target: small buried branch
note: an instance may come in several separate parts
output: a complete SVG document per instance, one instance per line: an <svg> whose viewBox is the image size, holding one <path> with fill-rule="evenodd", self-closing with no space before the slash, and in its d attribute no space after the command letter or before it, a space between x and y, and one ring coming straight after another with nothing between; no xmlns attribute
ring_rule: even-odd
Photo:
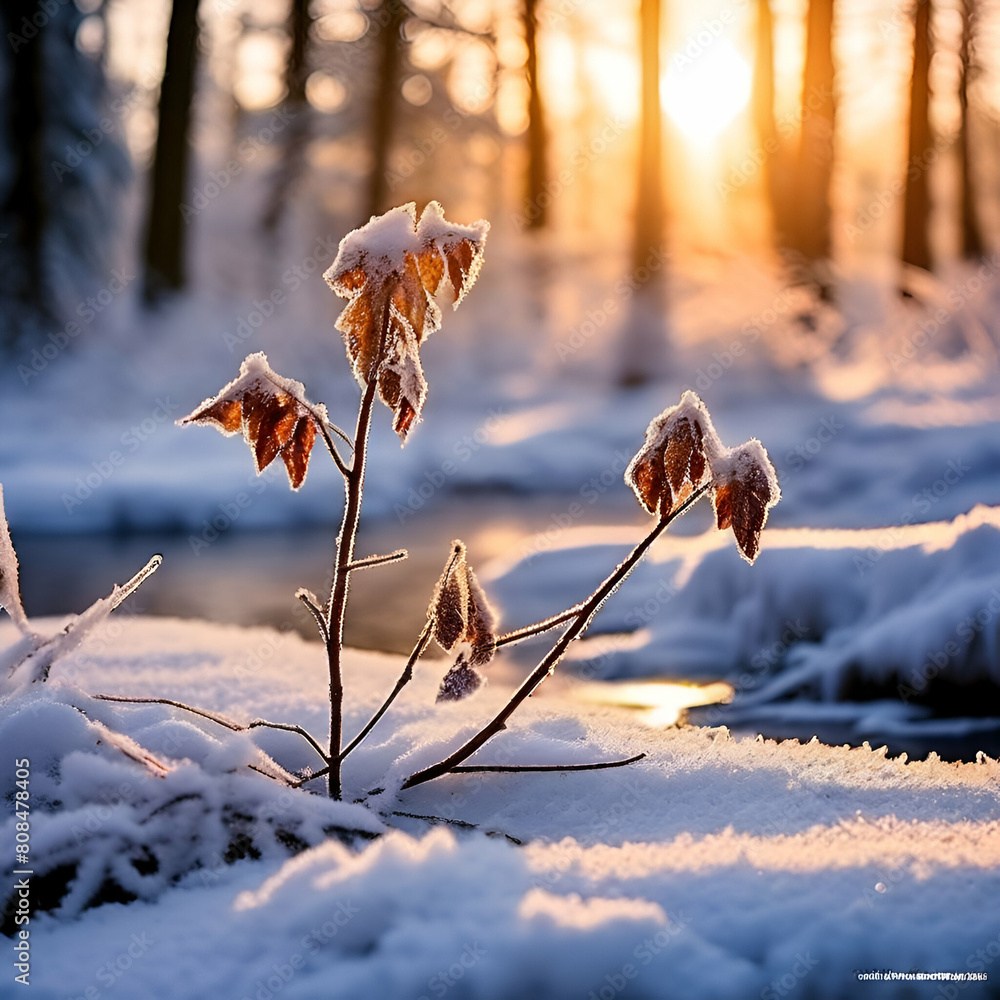
<svg viewBox="0 0 1000 1000"><path fill-rule="evenodd" d="M508 633L497 638L496 643L497 647L515 643L535 635L542 634L574 618L581 612L583 605L579 604L565 612L558 614L539 622Z"/></svg>
<svg viewBox="0 0 1000 1000"><path fill-rule="evenodd" d="M122 696L98 694L91 697L98 700L116 703L135 704L161 704L180 709L215 723L234 732L244 732L254 728L264 727L296 733L304 738L317 752L324 762L328 762L328 758L319 743L303 728L296 725L275 723L260 719L255 720L244 726L215 713L200 709L172 699L135 696Z"/></svg>
<svg viewBox="0 0 1000 1000"><path fill-rule="evenodd" d="M554 670L571 642L583 634L604 602L628 576L662 532L680 515L696 502L712 485L710 481L692 492L688 498L674 510L661 517L653 528L625 559L578 609L571 624L498 714L474 736L443 760L411 775L400 788L404 789L413 787L452 772L491 739L506 728L507 721L514 712Z"/></svg>
<svg viewBox="0 0 1000 1000"><path fill-rule="evenodd" d="M636 762L646 757L646 753L640 753L629 758L615 761L591 763L587 764L555 765L459 765L451 768L450 773L500 772L504 773L525 772L553 772L598 770L614 768L628 765Z"/></svg>

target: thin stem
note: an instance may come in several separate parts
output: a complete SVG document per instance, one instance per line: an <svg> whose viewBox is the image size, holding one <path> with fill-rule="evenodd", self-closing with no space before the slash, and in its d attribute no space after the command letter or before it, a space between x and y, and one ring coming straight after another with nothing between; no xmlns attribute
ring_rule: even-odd
<svg viewBox="0 0 1000 1000"><path fill-rule="evenodd" d="M341 474L346 477L350 474L350 469L340 455L334 443L322 421L317 420L316 422L326 446L333 460Z"/></svg>
<svg viewBox="0 0 1000 1000"><path fill-rule="evenodd" d="M383 716L401 691L412 678L414 666L430 640L432 628L432 622L428 621L419 637L395 686L382 705L360 732L340 754L341 763L366 737Z"/></svg>
<svg viewBox="0 0 1000 1000"><path fill-rule="evenodd" d="M506 773L517 772L551 772L599 770L620 767L634 763L646 757L646 753L640 753L629 758L615 761L586 764L562 765L461 765L450 768L450 773L500 772Z"/></svg>
<svg viewBox="0 0 1000 1000"><path fill-rule="evenodd" d="M352 572L356 570L370 568L402 560L408 558L408 551L405 549L399 549L391 553L383 555L374 555L353 561L348 568Z"/></svg>
<svg viewBox="0 0 1000 1000"><path fill-rule="evenodd" d="M427 782L450 772L471 756L493 737L506 728L506 722L514 712L554 670L571 642L580 636L586 630L604 602L628 576L659 536L673 520L688 509L712 484L708 482L694 492L680 507L660 519L657 524L581 606L573 622L560 637L549 652L517 690L506 705L483 729L443 760L411 775L401 787L405 789Z"/></svg>
<svg viewBox="0 0 1000 1000"><path fill-rule="evenodd" d="M274 723L260 719L255 720L245 726L238 724L218 714L203 710L172 699L135 696L118 696L99 694L91 696L96 700L119 703L142 704L162 704L180 709L213 722L234 732L243 732L253 728L265 727L298 733L315 749L325 763L329 759L320 744L306 731L297 725Z"/></svg>
<svg viewBox="0 0 1000 1000"><path fill-rule="evenodd" d="M319 743L308 732L298 725L274 723L262 719L258 719L251 722L247 725L246 729L258 728L263 727L292 732L296 733L303 737L316 751L322 759L326 762L328 761L327 755Z"/></svg>
<svg viewBox="0 0 1000 1000"><path fill-rule="evenodd" d="M324 425L331 430L344 441L347 445L353 449L353 442L347 433L338 426L327 420Z"/></svg>
<svg viewBox="0 0 1000 1000"><path fill-rule="evenodd" d="M214 713L199 709L177 701L164 698L116 696L101 694L91 696L96 700L120 703L151 704L163 704L181 709L214 722L234 732L244 731L245 727Z"/></svg>
<svg viewBox="0 0 1000 1000"><path fill-rule="evenodd" d="M303 604L308 610L312 616L317 626L324 644L328 642L329 638L328 626L323 614L315 599L314 595L304 589L300 589L295 595Z"/></svg>
<svg viewBox="0 0 1000 1000"><path fill-rule="evenodd" d="M364 486L368 440L376 397L379 370L385 354L391 312L387 303L383 309L379 351L360 404L354 441L354 455L351 467L345 478L346 501L336 552L336 562L326 618L327 626L326 642L329 672L330 708L330 740L327 759L332 762L328 778L329 797L339 800L342 796L341 761L344 692L341 657L350 568L353 558Z"/></svg>
<svg viewBox="0 0 1000 1000"><path fill-rule="evenodd" d="M508 633L499 637L496 642L496 647L518 642L534 635L541 634L573 618L581 612L583 605L579 604L565 612L551 617L539 622Z"/></svg>

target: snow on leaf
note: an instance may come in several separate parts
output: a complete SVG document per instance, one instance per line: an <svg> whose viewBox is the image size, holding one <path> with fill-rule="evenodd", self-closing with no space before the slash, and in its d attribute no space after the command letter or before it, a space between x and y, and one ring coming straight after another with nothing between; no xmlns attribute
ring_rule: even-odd
<svg viewBox="0 0 1000 1000"><path fill-rule="evenodd" d="M6 611L19 630L26 636L32 635L21 601L19 586L18 561L11 539L4 509L2 484L0 486L0 604Z"/></svg>
<svg viewBox="0 0 1000 1000"><path fill-rule="evenodd" d="M769 508L775 505L781 497L775 472L763 447L756 438L742 445L733 449L721 464L723 467L717 470L714 500L718 529L732 528L741 554L749 563L753 563L759 551L760 535L767 520Z"/></svg>
<svg viewBox="0 0 1000 1000"><path fill-rule="evenodd" d="M682 397L680 403L663 411L648 425L644 443L627 468L625 478L641 505L649 512L663 517L670 513L696 488L703 483L715 457L724 453L706 407L695 393L688 391Z"/></svg>
<svg viewBox="0 0 1000 1000"><path fill-rule="evenodd" d="M414 202L394 208L343 237L336 260L323 276L337 295L350 300L337 321L356 380L365 388L375 379L380 397L394 413L394 429L404 443L414 424L419 421L427 390L419 355L419 344L441 326L441 310L433 298L447 275L455 309L477 278L489 225L483 220L466 227L448 223L438 202L430 202L417 222Z"/></svg>
<svg viewBox="0 0 1000 1000"><path fill-rule="evenodd" d="M437 695L436 702L453 701L461 700L475 693L484 682L483 675L472 666L462 652L456 662L443 678Z"/></svg>
<svg viewBox="0 0 1000 1000"><path fill-rule="evenodd" d="M256 353L248 356L242 364L238 375L215 396L207 399L189 415L176 422L181 425L196 423L212 425L228 436L240 431L252 451L256 471L259 475L279 454L283 460L292 490L297 490L305 480L313 447L322 424L327 422L327 412L323 404L314 404L306 400L304 386L299 382L281 377L270 368L265 353Z"/></svg>
<svg viewBox="0 0 1000 1000"><path fill-rule="evenodd" d="M469 643L468 661L473 667L488 664L495 654L496 640L496 617L474 573L468 565L465 544L457 540L453 544L452 556L437 585L427 614L432 623L434 639L447 651L451 651L461 643Z"/></svg>

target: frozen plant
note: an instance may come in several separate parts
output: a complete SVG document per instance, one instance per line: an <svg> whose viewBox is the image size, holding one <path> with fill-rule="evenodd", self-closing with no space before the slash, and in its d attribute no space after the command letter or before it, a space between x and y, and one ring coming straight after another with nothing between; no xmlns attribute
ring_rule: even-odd
<svg viewBox="0 0 1000 1000"><path fill-rule="evenodd" d="M369 720L345 746L343 728L344 686L341 665L344 620L351 574L406 559L406 550L357 558L355 544L363 496L368 440L377 398L393 412L393 427L404 443L420 418L427 390L418 347L442 325L436 294L448 286L456 308L474 283L481 267L488 224L451 225L433 201L417 220L414 204L395 208L345 237L325 280L349 302L336 322L361 392L354 436L332 425L324 405L309 401L302 383L277 375L260 352L246 357L236 378L178 423L212 425L229 436L240 432L250 447L258 474L280 456L293 491L303 486L316 440L320 438L345 482L345 500L329 592L323 601L304 589L295 595L311 613L325 647L329 673L330 727L326 746L299 725L256 720L244 726L206 711L166 699L95 696L104 701L168 704L238 732L261 726L292 731L306 740L322 761L320 766L294 777L259 767L269 776L298 786L326 776L330 799L341 799L343 761L363 742L413 676L415 666L432 639L456 658L439 685L438 701L456 701L472 695L483 683L481 671L501 647L564 626L559 638L494 717L439 761L407 776L403 790L449 774L477 771L560 771L619 767L645 756L589 764L503 766L466 762L505 727L511 715L556 668L570 644L584 634L606 599L619 587L666 528L705 494L711 494L719 529L732 527L741 555L752 563L769 510L779 499L777 478L762 445L755 438L731 450L721 444L704 403L691 391L649 423L644 443L627 468L624 478L654 520L648 534L589 596L562 613L504 635L468 560L464 543L455 540L429 604L426 623L392 691ZM7 534L0 534L0 599L22 628L26 628L16 595L16 564ZM20 663L35 659L30 678L44 680L50 660L45 643L35 642ZM138 577L94 608L104 614L156 567L153 561ZM66 640L57 640L53 655L60 655Z"/></svg>
<svg viewBox="0 0 1000 1000"><path fill-rule="evenodd" d="M464 763L505 726L510 716L554 669L571 642L583 635L598 611L670 523L706 493L712 493L719 528L732 527L742 555L751 563L758 553L760 532L780 494L775 473L760 442L754 439L732 450L722 446L702 401L692 392L649 424L644 445L629 466L625 477L642 505L657 518L649 534L588 598L561 614L514 632L499 635L494 614L467 560L464 543L456 541L428 609L427 622L395 686L378 711L345 748L343 738L342 636L351 574L406 558L406 551L355 558L355 542L363 495L368 438L377 396L393 411L393 427L404 443L419 419L428 390L418 351L424 339L440 328L442 316L434 296L448 283L455 308L478 278L488 223L459 226L446 222L439 204L431 202L417 221L414 204L395 208L345 237L325 278L335 292L349 301L336 323L362 393L354 437L330 424L325 406L308 401L302 384L274 374L262 353L246 358L236 379L178 423L207 423L227 434L242 433L252 451L258 473L279 456L284 460L292 490L302 486L316 438L320 436L346 483L346 496L329 595L322 602L304 589L296 594L312 614L326 649L329 671L330 723L328 747L302 732L323 759L323 766L303 777L302 783L326 775L331 798L342 797L342 763L376 725L411 678L417 661L432 639L458 657L441 682L438 700L458 700L474 693L482 683L480 671L500 647L565 624L564 632L503 708L481 730L439 762L407 777L403 789L452 773L488 770L564 770L619 766L640 758L575 766L503 767ZM350 446L350 460L341 456L335 436Z"/></svg>

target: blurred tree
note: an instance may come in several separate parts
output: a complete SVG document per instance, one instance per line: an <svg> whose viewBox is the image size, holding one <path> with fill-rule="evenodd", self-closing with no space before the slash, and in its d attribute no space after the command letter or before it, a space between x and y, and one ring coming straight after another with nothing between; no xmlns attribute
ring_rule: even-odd
<svg viewBox="0 0 1000 1000"><path fill-rule="evenodd" d="M636 387L665 374L667 367L666 290L663 248L665 223L663 189L662 120L660 93L660 40L661 0L641 0L639 16L641 112L636 205L632 246L632 276L636 289L625 325L622 346L622 366L618 380L622 386Z"/></svg>
<svg viewBox="0 0 1000 1000"><path fill-rule="evenodd" d="M113 205L130 171L118 139L123 112L110 109L100 50L91 51L78 44L78 34L86 16L73 3L42 9L35 0L8 0L0 6L0 22L6 42L0 56L0 269L5 277L0 296L4 320L0 334L0 345L10 347L19 340L28 341L71 316L76 333L54 332L53 341L60 350L97 315L81 300L109 280L106 270L116 214Z"/></svg>
<svg viewBox="0 0 1000 1000"><path fill-rule="evenodd" d="M372 15L371 23L378 32L377 47L376 83L370 117L370 144L373 160L368 193L366 222L368 217L382 213L390 207L387 178L392 141L397 113L400 67L402 56L402 29L410 10L397 0L384 0Z"/></svg>
<svg viewBox="0 0 1000 1000"><path fill-rule="evenodd" d="M310 117L306 89L309 72L309 40L313 22L310 0L291 0L287 29L290 43L285 72L285 108L291 120L284 134L285 145L277 166L262 218L264 233L273 234L277 229L297 180L305 165L305 155L310 135Z"/></svg>
<svg viewBox="0 0 1000 1000"><path fill-rule="evenodd" d="M961 247L963 256L970 259L981 257L985 249L976 203L975 190L972 175L972 153L969 120L969 82L974 72L973 55L975 24L978 12L976 0L962 0L962 15L963 21L960 48L960 72L958 93L961 112L957 151L959 160L961 191Z"/></svg>
<svg viewBox="0 0 1000 1000"><path fill-rule="evenodd" d="M144 249L144 295L147 303L154 303L166 293L182 288L185 283L185 248L186 224L180 211L188 179L188 152L192 101L194 93L198 46L198 0L173 0L167 41L164 71L160 92L157 136L151 174Z"/></svg>
<svg viewBox="0 0 1000 1000"><path fill-rule="evenodd" d="M526 72L529 90L527 135L528 141L527 198L529 204L536 208L529 216L529 227L537 229L546 226L548 199L542 198L548 174L547 161L547 141L545 115L539 84L537 48L537 0L524 0L523 17L527 56Z"/></svg>
<svg viewBox="0 0 1000 1000"><path fill-rule="evenodd" d="M913 60L910 94L909 129L903 228L902 262L930 271L933 266L929 241L928 224L931 208L929 188L929 153L934 145L929 115L929 100L930 96L929 75L932 56L931 30L931 0L916 0Z"/></svg>
<svg viewBox="0 0 1000 1000"><path fill-rule="evenodd" d="M795 213L788 227L790 245L811 267L813 279L818 285L821 298L829 298L829 281L813 266L831 257L831 226L830 185L833 166L835 117L836 113L835 76L832 48L834 0L808 0L805 59L803 72L802 117L797 173Z"/></svg>

